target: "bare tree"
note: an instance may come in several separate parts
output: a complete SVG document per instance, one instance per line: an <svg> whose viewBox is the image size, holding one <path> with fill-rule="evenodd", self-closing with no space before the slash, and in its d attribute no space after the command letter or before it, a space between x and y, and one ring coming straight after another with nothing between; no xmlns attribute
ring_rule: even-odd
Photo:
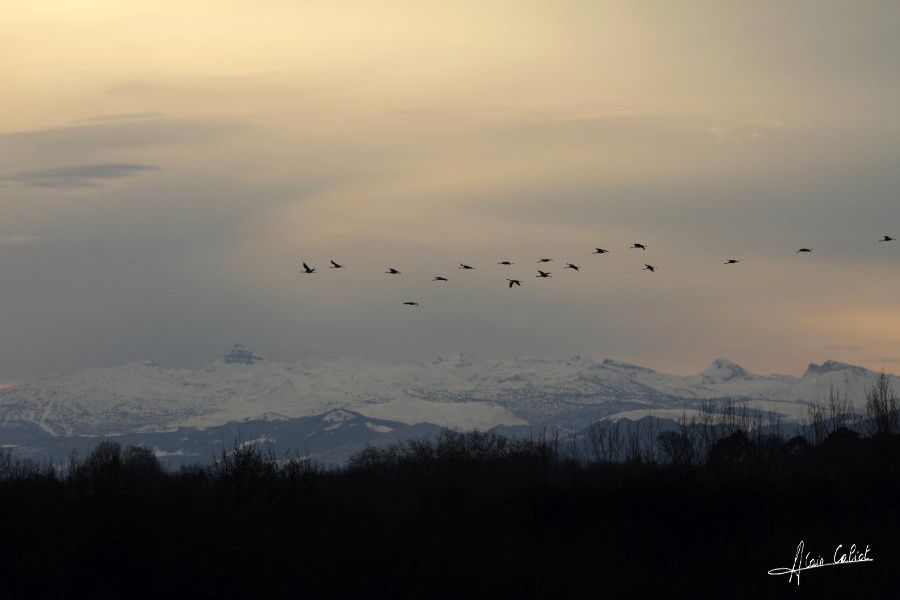
<svg viewBox="0 0 900 600"><path fill-rule="evenodd" d="M568 432L568 444L567 453L570 460L576 463L581 463L581 452L578 439L576 432Z"/></svg>
<svg viewBox="0 0 900 600"><path fill-rule="evenodd" d="M872 387L866 394L866 414L871 434L897 434L900 430L900 407L889 377L886 373L882 372Z"/></svg>
<svg viewBox="0 0 900 600"><path fill-rule="evenodd" d="M640 421L640 428L642 451L642 457L645 463L656 464L659 460L657 443L657 439L659 434L659 421L648 414L647 418Z"/></svg>
<svg viewBox="0 0 900 600"><path fill-rule="evenodd" d="M820 400L815 400L808 403L806 416L801 419L801 427L804 437L813 445L818 445L828 436L828 422L826 409Z"/></svg>
<svg viewBox="0 0 900 600"><path fill-rule="evenodd" d="M716 424L718 415L715 406L712 402L706 401L702 404L697 420L701 435L702 456L706 457L719 435Z"/></svg>
<svg viewBox="0 0 900 600"><path fill-rule="evenodd" d="M829 429L831 433L841 428L849 426L854 419L854 411L852 402L850 401L848 392L845 386L843 393L832 384L829 388L829 392L827 397Z"/></svg>
<svg viewBox="0 0 900 600"><path fill-rule="evenodd" d="M600 419L591 424L588 431L588 443L592 456L596 462L619 462L622 458L622 452L625 441L623 437L620 421L615 419Z"/></svg>
<svg viewBox="0 0 900 600"><path fill-rule="evenodd" d="M595 463L606 462L606 458L604 450L605 446L605 438L608 432L605 420L596 420L590 424L587 434L588 448Z"/></svg>
<svg viewBox="0 0 900 600"><path fill-rule="evenodd" d="M689 419L684 411L678 421L678 430L662 432L658 437L661 452L665 460L670 464L678 466L691 466L699 462L699 451L701 440L701 429L697 424L696 416Z"/></svg>
<svg viewBox="0 0 900 600"><path fill-rule="evenodd" d="M640 464L644 462L644 458L642 448L640 434L640 422L634 422L628 430L626 440L626 447L625 458L626 462L634 464Z"/></svg>

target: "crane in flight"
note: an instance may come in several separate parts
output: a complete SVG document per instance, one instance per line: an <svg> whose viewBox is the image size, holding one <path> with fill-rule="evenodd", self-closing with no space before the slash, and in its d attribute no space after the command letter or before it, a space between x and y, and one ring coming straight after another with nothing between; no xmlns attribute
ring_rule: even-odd
<svg viewBox="0 0 900 600"><path fill-rule="evenodd" d="M563 268L566 269L570 269L576 271L580 271L580 267L571 263L567 263L567 265Z"/></svg>
<svg viewBox="0 0 900 600"><path fill-rule="evenodd" d="M611 251L606 249L600 248L595 248L595 250L591 253L594 254L603 254L611 252Z"/></svg>
<svg viewBox="0 0 900 600"><path fill-rule="evenodd" d="M499 265L508 266L512 266L510 265L515 264L513 262L506 260L496 263Z"/></svg>
<svg viewBox="0 0 900 600"><path fill-rule="evenodd" d="M460 262L458 269L465 270L471 270L475 269L475 267L461 263Z"/></svg>
<svg viewBox="0 0 900 600"><path fill-rule="evenodd" d="M403 303L406 306L419 306L419 303L415 301L407 301Z"/></svg>
<svg viewBox="0 0 900 600"><path fill-rule="evenodd" d="M331 266L330 268L335 269L340 269L345 268L345 265L338 264L338 263L333 260L330 260Z"/></svg>
<svg viewBox="0 0 900 600"><path fill-rule="evenodd" d="M883 238L883 239L877 241L880 242L886 242L895 241L896 238L892 237L888 235L884 235Z"/></svg>
<svg viewBox="0 0 900 600"><path fill-rule="evenodd" d="M397 275L401 274L401 272L395 268L391 267L384 273L388 274Z"/></svg>
<svg viewBox="0 0 900 600"><path fill-rule="evenodd" d="M537 277L544 278L548 278L552 276L553 275L549 272L545 272L540 270L538 270L538 275L535 276Z"/></svg>
<svg viewBox="0 0 900 600"><path fill-rule="evenodd" d="M521 281L517 279L507 279L509 288L511 288L515 285L521 287Z"/></svg>
<svg viewBox="0 0 900 600"><path fill-rule="evenodd" d="M809 253L813 252L813 249L805 248L800 248L794 253Z"/></svg>
<svg viewBox="0 0 900 600"><path fill-rule="evenodd" d="M536 262L541 263L548 263L553 261L553 259L551 258L541 258Z"/></svg>
<svg viewBox="0 0 900 600"><path fill-rule="evenodd" d="M631 247L631 249L641 249L645 251L646 250L646 246L645 245L641 243L635 242Z"/></svg>
<svg viewBox="0 0 900 600"><path fill-rule="evenodd" d="M435 276L432 281L437 282L445 282L449 280L445 277L441 276Z"/></svg>
<svg viewBox="0 0 900 600"><path fill-rule="evenodd" d="M736 264L740 262L742 262L738 259L729 259L722 263L728 265L732 264Z"/></svg>
<svg viewBox="0 0 900 600"><path fill-rule="evenodd" d="M646 270L654 273L657 268L659 268L649 264L645 264L644 268L641 270Z"/></svg>
<svg viewBox="0 0 900 600"><path fill-rule="evenodd" d="M316 268L310 267L307 263L303 262L302 263L302 267L304 271L305 274L309 274L314 273L316 272Z"/></svg>

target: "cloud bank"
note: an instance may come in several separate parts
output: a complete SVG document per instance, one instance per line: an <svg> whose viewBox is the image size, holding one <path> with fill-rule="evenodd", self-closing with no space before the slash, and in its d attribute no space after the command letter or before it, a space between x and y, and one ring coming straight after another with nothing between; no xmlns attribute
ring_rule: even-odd
<svg viewBox="0 0 900 600"><path fill-rule="evenodd" d="M41 169L23 170L0 176L0 181L19 184L30 187L49 188L82 187L96 186L108 181L127 178L143 172L158 170L159 168L151 165L131 164L113 164L104 164L80 165Z"/></svg>

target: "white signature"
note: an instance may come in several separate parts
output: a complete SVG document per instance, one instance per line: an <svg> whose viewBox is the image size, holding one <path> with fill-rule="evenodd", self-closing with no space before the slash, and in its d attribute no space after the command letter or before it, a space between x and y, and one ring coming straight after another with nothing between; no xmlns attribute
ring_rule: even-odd
<svg viewBox="0 0 900 600"><path fill-rule="evenodd" d="M838 545L834 553L832 562L826 563L824 558L820 556L816 557L809 552L804 553L804 541L801 541L798 546L792 567L782 567L769 570L768 574L774 576L789 575L788 582L793 581L795 576L798 586L800 582L800 573L805 570L840 565L845 565L863 562L872 562L873 558L869 556L870 549L867 544L864 551L859 551L854 543L849 549L841 554L842 545Z"/></svg>

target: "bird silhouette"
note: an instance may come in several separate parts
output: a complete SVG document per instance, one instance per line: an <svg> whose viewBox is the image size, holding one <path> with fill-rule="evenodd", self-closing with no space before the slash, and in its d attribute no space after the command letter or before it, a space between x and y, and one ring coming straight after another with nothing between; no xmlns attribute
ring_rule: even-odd
<svg viewBox="0 0 900 600"><path fill-rule="evenodd" d="M458 269L467 270L472 270L476 268L462 263L460 263Z"/></svg>
<svg viewBox="0 0 900 600"><path fill-rule="evenodd" d="M729 259L722 263L728 265L732 264L736 264L740 262L742 262L738 259Z"/></svg>
<svg viewBox="0 0 900 600"><path fill-rule="evenodd" d="M544 278L548 278L552 276L553 275L549 272L545 272L540 270L538 270L538 275L535 276L537 277Z"/></svg>
<svg viewBox="0 0 900 600"><path fill-rule="evenodd" d="M571 263L567 263L567 265L563 268L566 269L570 269L575 271L579 271L580 267Z"/></svg>
<svg viewBox="0 0 900 600"><path fill-rule="evenodd" d="M809 253L813 252L813 250L808 248L801 248L797 250L796 253Z"/></svg>
<svg viewBox="0 0 900 600"><path fill-rule="evenodd" d="M646 250L646 246L644 244L635 242L631 248L632 249L639 249Z"/></svg>
<svg viewBox="0 0 900 600"><path fill-rule="evenodd" d="M414 301L407 301L403 303L403 304L407 306L419 306L419 303Z"/></svg>
<svg viewBox="0 0 900 600"><path fill-rule="evenodd" d="M445 277L441 276L435 276L432 281L437 282L445 282L449 280Z"/></svg>
<svg viewBox="0 0 900 600"><path fill-rule="evenodd" d="M892 237L888 235L884 235L882 240L877 240L880 242L886 242L895 241L896 238Z"/></svg>
<svg viewBox="0 0 900 600"><path fill-rule="evenodd" d="M508 266L514 264L513 262L506 260L496 263L499 265Z"/></svg>
<svg viewBox="0 0 900 600"><path fill-rule="evenodd" d="M539 263L548 263L553 261L553 259L551 258L542 258L537 261Z"/></svg>
<svg viewBox="0 0 900 600"><path fill-rule="evenodd" d="M644 268L641 270L647 270L654 273L657 268L659 268L649 264L645 264Z"/></svg>
<svg viewBox="0 0 900 600"><path fill-rule="evenodd" d="M594 254L603 254L611 252L611 251L606 249L600 248L595 248L595 250L591 253Z"/></svg>
<svg viewBox="0 0 900 600"><path fill-rule="evenodd" d="M302 265L303 270L304 268L304 273L307 274L315 273L316 272L316 268L314 268L310 267L307 263L303 262Z"/></svg>
<svg viewBox="0 0 900 600"><path fill-rule="evenodd" d="M506 279L509 283L509 288L511 288L515 285L521 287L521 284L520 280L516 279Z"/></svg>
<svg viewBox="0 0 900 600"><path fill-rule="evenodd" d="M346 268L344 267L346 266L339 264L333 260L330 260L332 266L330 268L335 269L339 269Z"/></svg>
<svg viewBox="0 0 900 600"><path fill-rule="evenodd" d="M395 268L388 268L388 270L384 273L388 274L397 275L401 274L401 272Z"/></svg>

